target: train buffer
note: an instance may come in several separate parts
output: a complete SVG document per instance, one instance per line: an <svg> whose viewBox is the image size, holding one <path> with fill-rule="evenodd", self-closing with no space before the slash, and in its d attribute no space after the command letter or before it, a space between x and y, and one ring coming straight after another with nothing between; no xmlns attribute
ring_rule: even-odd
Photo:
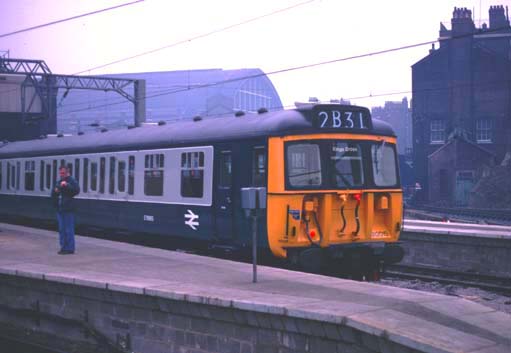
<svg viewBox="0 0 511 353"><path fill-rule="evenodd" d="M333 278L260 266L258 283L251 283L252 267L248 264L78 236L76 255L57 256L57 236L55 232L0 223L0 333L8 327L13 336L31 330L31 337L53 337L45 343L57 342L60 334L86 345L101 337L127 351L150 353L162 351L186 351L217 352L221 351L254 352L281 351L294 352L448 352L507 353L511 351L511 316L461 298ZM93 331L96 335L84 334L84 326Z"/></svg>

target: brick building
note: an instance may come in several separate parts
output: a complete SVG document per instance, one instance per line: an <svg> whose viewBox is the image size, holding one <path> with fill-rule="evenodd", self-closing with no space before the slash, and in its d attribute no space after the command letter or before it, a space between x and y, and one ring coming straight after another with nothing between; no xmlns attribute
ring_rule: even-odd
<svg viewBox="0 0 511 353"><path fill-rule="evenodd" d="M471 11L465 8L454 8L450 31L441 22L439 37L440 47L431 49L428 55L412 66L412 81L413 157L416 179L423 187L425 200L429 202L463 206L468 204L468 191L477 183L481 170L493 160L498 164L511 149L511 33L507 9L502 6L492 6L489 10L489 25L483 24L480 29L475 26ZM443 147L447 144L453 144L447 148ZM474 158L475 155L484 157Z"/></svg>

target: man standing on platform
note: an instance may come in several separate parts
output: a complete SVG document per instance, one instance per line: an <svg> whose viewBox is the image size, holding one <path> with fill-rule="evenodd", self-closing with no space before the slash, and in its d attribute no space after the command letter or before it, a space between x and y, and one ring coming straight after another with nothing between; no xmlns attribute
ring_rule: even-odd
<svg viewBox="0 0 511 353"><path fill-rule="evenodd" d="M54 207L56 207L58 224L60 246L61 248L58 254L62 255L69 254L74 254L75 250L74 227L75 220L74 217L74 198L80 191L78 183L70 174L69 167L62 165L59 169L60 180L57 181L52 191L51 195Z"/></svg>

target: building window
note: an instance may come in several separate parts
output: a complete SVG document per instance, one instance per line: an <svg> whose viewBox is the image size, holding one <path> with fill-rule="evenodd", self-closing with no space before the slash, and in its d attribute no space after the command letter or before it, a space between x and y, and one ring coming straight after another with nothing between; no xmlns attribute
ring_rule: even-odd
<svg viewBox="0 0 511 353"><path fill-rule="evenodd" d="M187 152L181 154L181 197L203 198L204 165L204 152Z"/></svg>
<svg viewBox="0 0 511 353"><path fill-rule="evenodd" d="M477 143L491 143L492 141L492 121L488 119L482 119L476 121L476 139Z"/></svg>
<svg viewBox="0 0 511 353"><path fill-rule="evenodd" d="M430 140L431 144L443 144L445 141L445 121L441 120L432 120L430 124L431 129L430 130Z"/></svg>
<svg viewBox="0 0 511 353"><path fill-rule="evenodd" d="M25 179L24 177L25 185L25 190L29 191L33 191L34 190L35 182L35 161L25 161Z"/></svg>
<svg viewBox="0 0 511 353"><path fill-rule="evenodd" d="M144 188L144 194L148 196L163 196L164 165L164 154L150 154L145 156Z"/></svg>

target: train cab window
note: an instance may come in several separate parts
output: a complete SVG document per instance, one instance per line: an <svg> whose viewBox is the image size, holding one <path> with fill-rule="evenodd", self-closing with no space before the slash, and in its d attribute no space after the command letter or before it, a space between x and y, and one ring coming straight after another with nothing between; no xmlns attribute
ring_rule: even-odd
<svg viewBox="0 0 511 353"><path fill-rule="evenodd" d="M84 158L83 163L83 174L84 172L83 179L83 192L86 193L88 192L89 178L89 160L88 158Z"/></svg>
<svg viewBox="0 0 511 353"><path fill-rule="evenodd" d="M110 194L114 194L115 190L115 182L116 162L116 158L114 157L110 157L109 160L109 192Z"/></svg>
<svg viewBox="0 0 511 353"><path fill-rule="evenodd" d="M293 187L312 187L321 185L322 181L320 147L317 143L300 142L298 143L291 143L287 145L286 155L287 175L289 185Z"/></svg>
<svg viewBox="0 0 511 353"><path fill-rule="evenodd" d="M105 191L105 183L106 163L106 159L105 157L101 157L100 159L100 163L99 186L99 191L100 193L104 193Z"/></svg>
<svg viewBox="0 0 511 353"><path fill-rule="evenodd" d="M44 181L45 173L45 165L44 161L40 161L39 176L39 185L40 191L45 191L45 184L44 186L45 179Z"/></svg>
<svg viewBox="0 0 511 353"><path fill-rule="evenodd" d="M128 165L128 192L129 196L134 194L135 174L135 157L133 156L129 156Z"/></svg>
<svg viewBox="0 0 511 353"><path fill-rule="evenodd" d="M219 182L218 182L220 187L226 187L230 188L232 184L232 155L231 151L222 151L220 155L220 165Z"/></svg>
<svg viewBox="0 0 511 353"><path fill-rule="evenodd" d="M91 176L90 183L90 187L92 191L97 191L97 186L98 168L98 163L96 162L91 162L91 173L90 171Z"/></svg>
<svg viewBox="0 0 511 353"><path fill-rule="evenodd" d="M188 197L199 198L203 197L204 171L204 152L187 152L181 154L181 197Z"/></svg>
<svg viewBox="0 0 511 353"><path fill-rule="evenodd" d="M117 181L118 191L121 192L125 192L126 176L126 162L124 161L118 161L117 170L118 172L117 177Z"/></svg>
<svg viewBox="0 0 511 353"><path fill-rule="evenodd" d="M330 176L329 179L334 188L350 188L355 186L358 187L362 186L364 182L364 178L362 158L362 148L360 144L346 141L334 141L329 144L328 143L329 149L328 171Z"/></svg>
<svg viewBox="0 0 511 353"><path fill-rule="evenodd" d="M164 165L164 154L149 154L145 156L144 186L144 194L148 196L163 196Z"/></svg>
<svg viewBox="0 0 511 353"><path fill-rule="evenodd" d="M77 182L78 184L80 181L80 159L76 158L74 163L75 167L74 175L73 175Z"/></svg>
<svg viewBox="0 0 511 353"><path fill-rule="evenodd" d="M35 186L35 161L25 161L25 169L24 182L24 186L25 190L29 191L33 191Z"/></svg>
<svg viewBox="0 0 511 353"><path fill-rule="evenodd" d="M383 143L378 143L371 146L371 153L374 181L377 186L395 186L397 183L397 169L395 153L395 148L391 145Z"/></svg>
<svg viewBox="0 0 511 353"><path fill-rule="evenodd" d="M45 189L48 190L52 187L51 182L52 181L51 174L52 167L50 163L46 164L45 165Z"/></svg>
<svg viewBox="0 0 511 353"><path fill-rule="evenodd" d="M252 173L252 186L266 186L266 151L264 147L255 147L253 152Z"/></svg>

